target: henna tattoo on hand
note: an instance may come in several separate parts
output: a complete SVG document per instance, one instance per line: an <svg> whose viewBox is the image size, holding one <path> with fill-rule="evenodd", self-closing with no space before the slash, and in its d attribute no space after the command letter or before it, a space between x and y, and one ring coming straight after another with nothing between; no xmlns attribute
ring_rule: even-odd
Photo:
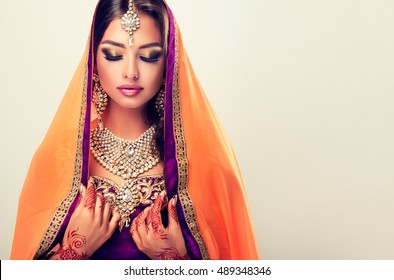
<svg viewBox="0 0 394 280"><path fill-rule="evenodd" d="M190 260L190 258L187 253L182 257L179 253L175 248L163 248L163 250L155 256L158 257L162 260Z"/></svg>
<svg viewBox="0 0 394 280"><path fill-rule="evenodd" d="M179 219L177 214L176 203L176 199L174 204L173 202L173 204L170 208L169 210L170 214L170 215L172 218L172 220L173 218L178 225L179 223Z"/></svg>
<svg viewBox="0 0 394 280"><path fill-rule="evenodd" d="M133 221L131 225L130 231L131 235L137 234L138 238L139 236L140 240L142 240L141 233L140 235L139 230L140 226L144 223L143 222L141 214L143 213L140 213Z"/></svg>
<svg viewBox="0 0 394 280"><path fill-rule="evenodd" d="M93 211L95 206L96 198L96 194L95 189L93 184L92 184L88 187L87 191L87 195L86 199L85 204L84 206L88 208L89 211Z"/></svg>
<svg viewBox="0 0 394 280"><path fill-rule="evenodd" d="M68 233L68 246L60 246L59 250L57 251L55 255L58 255L61 260L86 260L90 257L89 256L86 252L82 252L81 254L75 251L74 249L80 249L82 248L87 244L86 237L77 233L78 229Z"/></svg>
<svg viewBox="0 0 394 280"><path fill-rule="evenodd" d="M155 202L153 206L148 213L147 218L147 225L151 224L152 226L153 231L153 235L155 239L160 239L164 240L167 239L167 235L165 234L163 226L161 222L161 205L164 199L164 196L160 196L156 199L160 201Z"/></svg>
<svg viewBox="0 0 394 280"><path fill-rule="evenodd" d="M85 253L79 254L76 252L71 248L62 246L57 253L59 256L61 260L85 260L89 259L89 256Z"/></svg>
<svg viewBox="0 0 394 280"><path fill-rule="evenodd" d="M86 238L86 237L77 233L78 228L77 230L73 231L72 232L68 234L69 246L72 248L79 249L83 247L87 243Z"/></svg>
<svg viewBox="0 0 394 280"><path fill-rule="evenodd" d="M104 197L101 193L96 195L99 197L101 203L99 207L100 210L104 209L103 208L104 202L105 204Z"/></svg>

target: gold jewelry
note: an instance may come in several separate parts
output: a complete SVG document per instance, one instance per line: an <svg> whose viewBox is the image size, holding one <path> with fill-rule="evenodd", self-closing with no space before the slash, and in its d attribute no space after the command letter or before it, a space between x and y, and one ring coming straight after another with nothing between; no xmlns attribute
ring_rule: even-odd
<svg viewBox="0 0 394 280"><path fill-rule="evenodd" d="M165 81L163 81L163 83L158 93L157 94L155 102L155 107L158 113L161 120L164 118L164 107L165 89Z"/></svg>
<svg viewBox="0 0 394 280"><path fill-rule="evenodd" d="M154 175L148 175L129 180L128 183L121 186L109 179L98 176L92 176L91 179L95 186L96 192L100 193L104 196L104 200L110 204L121 216L121 220L119 222L118 227L120 231L125 227L129 227L131 220L130 215L135 212L135 211L140 204L152 205L154 201L165 188L164 183L164 174L156 174Z"/></svg>
<svg viewBox="0 0 394 280"><path fill-rule="evenodd" d="M95 82L93 91L92 100L97 112L99 121L99 129L103 129L102 115L106 108L108 101L108 96L107 94L102 87L99 81L99 78L97 74L93 74L93 81Z"/></svg>
<svg viewBox="0 0 394 280"><path fill-rule="evenodd" d="M133 213L140 203L149 203L153 190L158 191L156 188L141 189L136 180L139 175L153 168L160 160L160 154L153 142L153 138L157 127L154 125L147 130L137 139L133 141L119 138L106 128L96 128L92 130L91 135L90 147L93 155L101 165L114 174L120 176L125 179L124 184L120 187L116 187L113 193L96 186L96 191L101 190L104 196L121 214L121 220L119 224L119 229L122 230L123 226L130 227L130 215ZM158 184L161 190L163 184Z"/></svg>
<svg viewBox="0 0 394 280"><path fill-rule="evenodd" d="M156 126L154 125L147 130L137 139L133 141L119 138L106 128L102 129L96 128L92 130L91 137L91 149L94 156L101 165L113 173L127 180L131 178L135 178L139 175L153 168L160 160L160 154L152 140L156 130Z"/></svg>
<svg viewBox="0 0 394 280"><path fill-rule="evenodd" d="M128 42L129 46L133 46L133 38L132 36L134 31L136 31L140 26L140 20L136 12L134 11L133 6L133 1L129 0L128 7L128 11L122 16L121 21L121 26L125 31L129 33L129 38Z"/></svg>

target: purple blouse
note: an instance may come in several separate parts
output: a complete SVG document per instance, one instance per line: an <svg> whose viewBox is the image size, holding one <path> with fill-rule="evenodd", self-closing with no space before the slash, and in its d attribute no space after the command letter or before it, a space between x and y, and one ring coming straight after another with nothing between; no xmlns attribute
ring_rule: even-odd
<svg viewBox="0 0 394 280"><path fill-rule="evenodd" d="M163 174L157 174L155 175L148 175L141 177L135 179L132 183L134 194L137 199L131 200L130 195L130 190L121 187L111 180L97 176L92 176L93 181L97 192L103 194L105 200L111 203L112 207L114 207L124 200L130 201L129 205L133 205L126 209L119 208L118 211L123 216L122 220L130 218L129 223L126 222L122 230L116 229L114 233L89 259L116 260L140 260L151 259L140 251L137 247L129 232L131 223L135 217L144 210L144 208L152 204L158 196L165 188ZM168 215L164 214L163 217L163 222L165 225L168 221L164 219ZM129 211L132 214L128 215Z"/></svg>

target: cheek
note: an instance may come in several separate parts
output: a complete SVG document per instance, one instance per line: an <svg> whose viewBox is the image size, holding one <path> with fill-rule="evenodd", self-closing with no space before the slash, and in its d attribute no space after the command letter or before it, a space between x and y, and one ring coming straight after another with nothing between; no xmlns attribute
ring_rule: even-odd
<svg viewBox="0 0 394 280"><path fill-rule="evenodd" d="M97 62L97 72L100 79L101 84L104 88L114 82L119 74L119 67L118 63L110 63L104 59L98 59Z"/></svg>
<svg viewBox="0 0 394 280"><path fill-rule="evenodd" d="M156 65L154 71L150 71L148 72L150 77L149 77L153 86L157 89L159 89L163 81L164 77L164 66L162 62L160 65Z"/></svg>

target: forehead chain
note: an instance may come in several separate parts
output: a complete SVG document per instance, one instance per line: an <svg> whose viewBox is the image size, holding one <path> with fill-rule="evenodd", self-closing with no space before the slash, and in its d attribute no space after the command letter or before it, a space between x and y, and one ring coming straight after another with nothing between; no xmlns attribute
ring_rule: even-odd
<svg viewBox="0 0 394 280"><path fill-rule="evenodd" d="M133 34L140 26L140 20L138 16L138 15L134 9L133 1L129 0L127 12L122 16L121 21L121 27L129 34L129 38L128 42L129 46L133 46Z"/></svg>

